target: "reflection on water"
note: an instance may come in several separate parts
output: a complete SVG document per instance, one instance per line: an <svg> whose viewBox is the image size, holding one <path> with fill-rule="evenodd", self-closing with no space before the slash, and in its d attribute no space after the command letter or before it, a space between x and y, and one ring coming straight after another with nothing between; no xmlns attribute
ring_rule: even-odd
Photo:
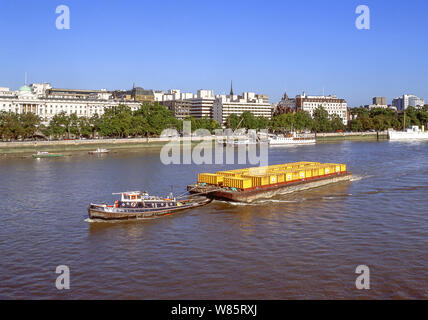
<svg viewBox="0 0 428 320"><path fill-rule="evenodd" d="M83 152L71 153L62 159L34 159L2 157L0 161L0 249L1 255L0 296L8 298L173 299L190 298L213 299L224 298L245 299L348 298L428 298L428 250L426 205L428 163L426 142L414 144L381 142L342 142L290 148L275 148L270 151L270 164L298 161L346 162L354 175L352 181L259 201L249 204L239 204L216 201L207 206L160 218L140 221L106 222L91 222L87 220L87 207L90 202L114 201L113 192L144 189L153 194L167 195L172 186L176 194L184 192L186 185L194 182L199 171L213 172L230 167L225 165L178 165L164 166L159 159L159 149L153 149L113 152L106 156L95 157ZM55 289L55 267L61 264L69 265L71 272L71 290L62 292ZM371 290L363 292L355 289L355 267L362 264L369 265L371 272Z"/></svg>

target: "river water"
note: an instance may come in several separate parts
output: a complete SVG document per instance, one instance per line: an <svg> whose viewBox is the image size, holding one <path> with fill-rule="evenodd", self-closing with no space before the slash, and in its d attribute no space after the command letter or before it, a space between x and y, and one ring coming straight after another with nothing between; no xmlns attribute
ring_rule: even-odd
<svg viewBox="0 0 428 320"><path fill-rule="evenodd" d="M274 148L269 151L269 164L299 161L313 161L346 163L354 176L353 181L244 205L216 201L207 206L152 220L127 222L87 222L87 207L90 202L115 200L112 192L144 189L153 194L167 195L172 185L176 194L184 192L186 185L195 181L198 172L211 172L235 166L217 165L162 165L157 148L115 152L105 156L91 156L84 152L71 153L64 158L35 160L21 157L0 157L0 298L23 299L263 299L387 299L428 298L428 143L378 142L340 142L288 148ZM55 285L57 265L67 265L70 269L70 290L57 290ZM355 285L357 265L367 265L370 270L370 290L358 290Z"/></svg>

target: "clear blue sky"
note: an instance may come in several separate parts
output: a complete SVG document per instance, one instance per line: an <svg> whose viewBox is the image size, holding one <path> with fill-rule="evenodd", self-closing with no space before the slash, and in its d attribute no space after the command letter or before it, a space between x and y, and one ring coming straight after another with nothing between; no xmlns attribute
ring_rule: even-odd
<svg viewBox="0 0 428 320"><path fill-rule="evenodd" d="M163 90L174 88L194 92L200 88L214 89L216 93L227 93L232 78L235 92L252 91L269 94L272 102L277 102L285 89L292 97L304 90L309 94L331 94L346 98L350 106L368 104L373 96L386 96L388 100L404 93L413 93L428 100L428 25L427 21L428 1L424 0L368 0L364 1L342 0L261 1L247 0L212 1L196 0L157 1L47 0L34 1L0 0L0 85L15 89L24 83L24 72L28 72L30 82L48 81L55 87L125 89L132 87L133 82L142 87ZM371 11L371 30L358 30L355 26L355 8L361 4L368 5ZM71 13L71 30L56 30L55 23L57 16L54 9L61 4L69 5Z"/></svg>

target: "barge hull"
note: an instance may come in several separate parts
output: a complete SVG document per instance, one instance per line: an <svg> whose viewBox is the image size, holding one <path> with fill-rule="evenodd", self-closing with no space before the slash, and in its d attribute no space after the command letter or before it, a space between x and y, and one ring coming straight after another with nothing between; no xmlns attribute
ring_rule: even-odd
<svg viewBox="0 0 428 320"><path fill-rule="evenodd" d="M319 187L340 182L349 181L352 176L350 173L342 173L340 174L336 174L320 178L304 179L299 181L254 188L248 190L238 191L232 191L228 189L220 188L213 186L213 188L196 185L189 185L187 190L191 193L199 193L204 194L208 197L213 199L230 201L235 202L245 202L249 203L261 199L271 198L277 195L287 194Z"/></svg>

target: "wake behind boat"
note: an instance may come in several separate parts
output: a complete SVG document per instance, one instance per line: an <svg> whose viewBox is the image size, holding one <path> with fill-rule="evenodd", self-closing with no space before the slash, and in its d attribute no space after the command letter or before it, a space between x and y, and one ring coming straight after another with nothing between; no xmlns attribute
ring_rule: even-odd
<svg viewBox="0 0 428 320"><path fill-rule="evenodd" d="M113 205L101 204L95 204L91 203L88 209L89 219L114 220L140 219L151 218L172 214L187 209L194 208L205 205L211 202L212 200L205 197L195 197L182 200L178 200L171 195L167 198L151 196L146 192L136 191L117 193L121 195L121 200L116 200Z"/></svg>

